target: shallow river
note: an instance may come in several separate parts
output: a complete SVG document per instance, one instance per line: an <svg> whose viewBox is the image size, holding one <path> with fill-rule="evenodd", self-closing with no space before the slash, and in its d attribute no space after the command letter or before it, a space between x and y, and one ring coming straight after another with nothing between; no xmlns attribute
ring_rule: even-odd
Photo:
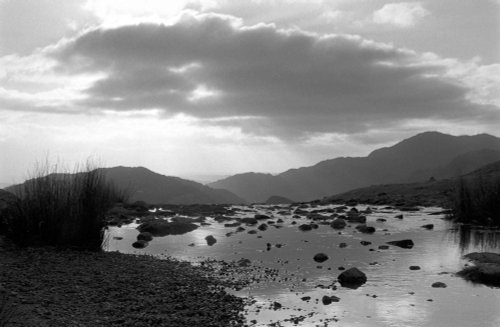
<svg viewBox="0 0 500 327"><path fill-rule="evenodd" d="M441 210L437 208L423 208L415 212L402 212L381 207L370 207L374 211L367 215L367 225L376 227L376 232L372 234L357 233L354 223L339 232L328 225L322 225L310 231L300 231L297 226L311 221L302 216L296 219L282 211L290 211L287 206L280 208L269 206L235 207L254 211L239 212L234 218L253 217L256 212L270 215L275 223L280 217L284 222L272 224L264 231L245 226L245 231L225 236L230 232L235 232L236 227L224 227L224 222L219 223L208 217L209 226L203 226L187 234L154 238L145 249L136 249L131 246L137 235L136 224L109 228L108 251L168 256L197 263L207 258L230 261L245 258L251 260L253 268L248 268L248 274L253 274L256 281L249 286L232 293L253 299L253 304L249 305L246 316L248 322L254 321L255 326L266 326L274 322L278 326L492 326L500 326L500 289L471 284L453 275L466 264L460 257L464 254L476 251L500 252L500 233L492 231L481 231L459 241L458 233L454 233L452 224L443 219L443 215L430 215ZM367 283L356 289L343 288L335 281L341 272L338 267L357 267L367 275ZM390 245L388 249L377 248L385 242L411 238L416 245L410 250ZM324 305L321 300L324 295L334 295L340 298L339 302ZM312 257L319 252L327 254L329 259L322 263L315 262ZM212 234L218 241L210 247L204 238ZM430 286L435 282L446 283L447 288L434 288ZM434 224L432 231L421 228L425 224ZM336 206L314 207L314 209L335 208ZM410 270L409 266L419 266L420 270ZM278 309L273 305L275 301L283 306ZM248 234L249 230L257 230L257 234ZM362 245L360 241L369 241L370 245ZM339 243L346 243L347 247L339 247ZM395 218L402 213L403 219ZM357 206L361 211L367 207ZM387 221L376 221L381 218Z"/></svg>

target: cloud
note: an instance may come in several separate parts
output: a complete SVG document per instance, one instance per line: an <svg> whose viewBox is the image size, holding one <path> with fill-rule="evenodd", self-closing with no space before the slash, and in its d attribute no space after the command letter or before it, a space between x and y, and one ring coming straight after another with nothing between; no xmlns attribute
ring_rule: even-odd
<svg viewBox="0 0 500 327"><path fill-rule="evenodd" d="M62 42L46 51L57 64L56 73L68 80L78 80L88 76L100 76L70 90L77 92L66 104L75 110L92 112L109 111L157 110L166 118L181 114L194 117L202 123L213 126L237 127L247 134L271 136L287 140L313 136L323 133L356 133L370 129L382 129L413 120L430 119L473 121L498 117L498 108L487 105L472 104L467 98L469 86L448 73L447 63L409 51L351 36L310 34L299 30L282 30L272 25L244 26L240 20L228 16L190 13L172 25L152 24L141 24L89 31L72 40Z"/></svg>
<svg viewBox="0 0 500 327"><path fill-rule="evenodd" d="M422 3L418 2L403 2L401 3L393 3L385 4L382 8L378 10L373 13L373 21L378 24L389 24L394 25L400 27L410 27L415 25L415 24L426 16L431 13L423 7Z"/></svg>

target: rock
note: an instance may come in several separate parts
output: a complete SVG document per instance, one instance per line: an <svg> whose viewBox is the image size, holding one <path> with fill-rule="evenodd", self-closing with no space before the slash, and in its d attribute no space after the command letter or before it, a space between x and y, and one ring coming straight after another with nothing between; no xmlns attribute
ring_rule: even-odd
<svg viewBox="0 0 500 327"><path fill-rule="evenodd" d="M264 223L260 225L257 227L257 228L262 231L263 231L267 230L268 226L268 225Z"/></svg>
<svg viewBox="0 0 500 327"><path fill-rule="evenodd" d="M361 245L366 246L372 244L371 242L362 240L361 242L360 240L360 244L363 244Z"/></svg>
<svg viewBox="0 0 500 327"><path fill-rule="evenodd" d="M420 270L421 269L420 266L414 265L412 266L410 266L409 269L412 270Z"/></svg>
<svg viewBox="0 0 500 327"><path fill-rule="evenodd" d="M298 226L299 230L304 231L309 231L313 229L312 224L303 224Z"/></svg>
<svg viewBox="0 0 500 327"><path fill-rule="evenodd" d="M387 245L381 245L377 248L383 250L389 249L389 246Z"/></svg>
<svg viewBox="0 0 500 327"><path fill-rule="evenodd" d="M273 302L272 304L272 308L273 310L277 310L282 308L282 304L278 302Z"/></svg>
<svg viewBox="0 0 500 327"><path fill-rule="evenodd" d="M342 243L339 244L339 248L343 248L347 247L347 243L342 242Z"/></svg>
<svg viewBox="0 0 500 327"><path fill-rule="evenodd" d="M457 275L469 281L495 287L500 287L500 254L484 252L480 253L477 252L473 253L469 253L463 257L472 261L475 265L466 267L457 273Z"/></svg>
<svg viewBox="0 0 500 327"><path fill-rule="evenodd" d="M379 218L377 219L376 220L376 221L380 222L384 222L388 221L384 218Z"/></svg>
<svg viewBox="0 0 500 327"><path fill-rule="evenodd" d="M357 230L362 233L364 233L371 234L375 232L375 228L371 226L368 226L364 224L356 226L356 230Z"/></svg>
<svg viewBox="0 0 500 327"><path fill-rule="evenodd" d="M143 240L147 242L151 241L153 239L153 235L151 233L147 232L142 232L137 235L137 240Z"/></svg>
<svg viewBox="0 0 500 327"><path fill-rule="evenodd" d="M141 249L146 247L148 246L148 242L144 240L139 240L135 242L131 245L135 248Z"/></svg>
<svg viewBox="0 0 500 327"><path fill-rule="evenodd" d="M217 242L217 241L214 236L210 235L206 237L205 238L205 239L208 245L211 246Z"/></svg>
<svg viewBox="0 0 500 327"><path fill-rule="evenodd" d="M341 299L335 296L328 296L326 295L322 297L322 302L324 305L328 305L332 303L333 302L339 302L340 300Z"/></svg>
<svg viewBox="0 0 500 327"><path fill-rule="evenodd" d="M445 283L441 282L434 282L431 286L434 288L445 288L448 286Z"/></svg>
<svg viewBox="0 0 500 327"><path fill-rule="evenodd" d="M302 299L300 300L304 301L308 301L312 298L309 296L305 296L300 298Z"/></svg>
<svg viewBox="0 0 500 327"><path fill-rule="evenodd" d="M328 260L329 257L326 254L322 253L317 253L313 258L313 260L319 263L321 263L327 260Z"/></svg>
<svg viewBox="0 0 500 327"><path fill-rule="evenodd" d="M341 229L345 228L346 224L347 224L345 220L341 218L336 218L338 219L333 220L330 226L335 229Z"/></svg>
<svg viewBox="0 0 500 327"><path fill-rule="evenodd" d="M367 279L366 275L357 268L355 267L354 267L344 271L338 276L338 280L343 287L353 288L357 288L365 283L366 283Z"/></svg>
<svg viewBox="0 0 500 327"><path fill-rule="evenodd" d="M403 248L409 249L413 248L414 244L412 240L410 239L404 239L406 240L401 240L386 242L388 244L396 246Z"/></svg>
<svg viewBox="0 0 500 327"><path fill-rule="evenodd" d="M179 235L187 233L193 231L199 227L195 224L191 223L177 222L168 222L164 220L158 220L152 220L141 224L136 228L141 232L147 232L151 233L154 237L160 237L170 235Z"/></svg>
<svg viewBox="0 0 500 327"><path fill-rule="evenodd" d="M349 222L356 223L366 223L366 216L358 214L360 213L356 211L352 211L352 208L351 211L347 212L347 216L346 218Z"/></svg>
<svg viewBox="0 0 500 327"><path fill-rule="evenodd" d="M401 211L409 212L407 211L419 211L420 209L419 207L413 206L401 206L403 207L399 207L397 208Z"/></svg>
<svg viewBox="0 0 500 327"><path fill-rule="evenodd" d="M270 219L270 217L266 215L262 214L257 214L253 217L257 220L263 220Z"/></svg>
<svg viewBox="0 0 500 327"><path fill-rule="evenodd" d="M257 219L253 218L246 217L248 218L241 218L240 220L241 222L246 224L249 225L254 225L258 223Z"/></svg>
<svg viewBox="0 0 500 327"><path fill-rule="evenodd" d="M425 224L427 225L423 225L420 227L428 230L432 230L434 227L434 225L432 224Z"/></svg>
<svg viewBox="0 0 500 327"><path fill-rule="evenodd" d="M241 259L237 262L238 266L243 267L248 267L251 263L251 261L249 259L243 258Z"/></svg>
<svg viewBox="0 0 500 327"><path fill-rule="evenodd" d="M476 263L486 263L499 264L500 266L500 254L487 252L474 252L466 255L464 255L464 258Z"/></svg>
<svg viewBox="0 0 500 327"><path fill-rule="evenodd" d="M257 231L255 230L251 230L246 233L250 234L257 234Z"/></svg>
<svg viewBox="0 0 500 327"><path fill-rule="evenodd" d="M403 219L403 215L401 214L397 215L394 217L398 219Z"/></svg>

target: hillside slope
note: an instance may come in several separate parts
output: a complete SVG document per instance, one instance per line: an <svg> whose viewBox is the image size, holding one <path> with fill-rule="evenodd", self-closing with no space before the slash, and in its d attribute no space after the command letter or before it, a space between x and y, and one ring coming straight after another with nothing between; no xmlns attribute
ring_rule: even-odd
<svg viewBox="0 0 500 327"><path fill-rule="evenodd" d="M485 134L470 136L455 136L434 132L425 132L402 141L393 146L375 150L366 157L343 157L323 161L313 166L289 170L278 175L250 174L235 175L207 185L214 187L226 189L251 202L262 202L273 195L283 196L296 201L309 201L333 194L371 185L399 183L418 182L427 180L431 177L440 178L447 178L469 172L488 163L499 159L500 151L500 138Z"/></svg>

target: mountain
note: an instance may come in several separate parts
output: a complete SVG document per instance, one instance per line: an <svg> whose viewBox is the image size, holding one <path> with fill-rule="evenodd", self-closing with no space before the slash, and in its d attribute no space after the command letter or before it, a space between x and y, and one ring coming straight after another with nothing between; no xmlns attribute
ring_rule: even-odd
<svg viewBox="0 0 500 327"><path fill-rule="evenodd" d="M154 172L146 168L140 167L120 167L110 168L99 168L107 179L112 182L119 188L126 190L130 192L130 202L143 201L152 204L236 204L245 203L245 201L227 190L216 189L203 185L199 183L175 177L165 176ZM14 193L23 184L19 184L7 188L7 190Z"/></svg>
<svg viewBox="0 0 500 327"><path fill-rule="evenodd" d="M232 193L226 190L212 188L199 183L175 177L161 175L143 167L120 167L110 168L101 168L106 177L118 187L127 189L131 191L131 201L144 201L148 203L162 204L229 204L244 203L245 201Z"/></svg>
<svg viewBox="0 0 500 327"><path fill-rule="evenodd" d="M455 136L434 132L425 132L404 140L392 146L375 150L366 157L341 157L323 161L313 166L289 170L275 176L271 175L250 173L232 176L207 185L213 187L226 189L251 202L263 202L272 195L283 196L295 201L309 201L333 194L371 185L382 184L417 182L427 180L431 177L440 178L455 176L472 170L497 159L500 148L500 138L485 134L470 136Z"/></svg>
<svg viewBox="0 0 500 327"><path fill-rule="evenodd" d="M422 182L401 184L393 184L373 185L368 187L360 188L327 197L321 201L325 203L343 203L353 201L366 204L393 205L413 206L413 205L436 206L448 207L449 196L458 184L460 179L472 181L479 181L482 179L494 180L500 178L500 160L481 167L473 171L454 178L439 180L430 180L426 182Z"/></svg>

